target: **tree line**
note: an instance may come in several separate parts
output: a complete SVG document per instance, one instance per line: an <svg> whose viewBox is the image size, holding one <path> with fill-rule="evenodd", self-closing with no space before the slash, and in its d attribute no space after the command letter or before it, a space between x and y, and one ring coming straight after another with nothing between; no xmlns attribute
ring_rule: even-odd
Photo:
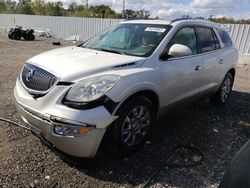
<svg viewBox="0 0 250 188"><path fill-rule="evenodd" d="M189 18L202 19L206 19L216 23L225 24L250 24L250 19L236 19L232 17L215 17L212 15L211 14L209 18L199 17L192 17L189 15L183 15L182 18Z"/></svg>
<svg viewBox="0 0 250 188"><path fill-rule="evenodd" d="M75 2L70 3L66 9L61 1L51 2L43 0L21 0L17 1L9 0L0 0L0 13L21 14L38 15L61 16L69 16L88 17L111 18L146 18L146 19L150 17L150 12L144 9L140 10L135 10L129 9L125 10L120 13L115 12L112 8L106 5L100 5L90 6L82 4L78 4Z"/></svg>
<svg viewBox="0 0 250 188"><path fill-rule="evenodd" d="M220 18L210 18L210 21L217 22L215 23L228 24L250 24L250 19L239 19L237 20L231 17L222 17Z"/></svg>
<svg viewBox="0 0 250 188"><path fill-rule="evenodd" d="M138 10L127 9L121 12L123 13L118 13L109 6L105 5L101 5L89 6L85 4L78 4L75 2L69 3L68 7L64 7L61 1L52 2L44 0L4 0L0 0L0 13L21 14L38 15L61 16L68 16L87 17L110 18L142 18L146 19L150 17L150 11L142 9ZM225 17L217 18L211 15L208 19L214 22L225 24L225 23L238 24L250 24L250 19L240 19L238 20L231 17ZM181 17L188 18L193 18L189 15L184 15ZM203 17L197 17L200 19L206 19ZM157 19L160 17L156 17Z"/></svg>

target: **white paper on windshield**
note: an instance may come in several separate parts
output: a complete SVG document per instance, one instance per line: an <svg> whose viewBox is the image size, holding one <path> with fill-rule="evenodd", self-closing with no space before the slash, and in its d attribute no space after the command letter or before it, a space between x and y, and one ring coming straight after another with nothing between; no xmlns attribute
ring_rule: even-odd
<svg viewBox="0 0 250 188"><path fill-rule="evenodd" d="M164 28L151 27L147 27L145 30L145 31L152 32L157 32L162 33L166 31L166 29Z"/></svg>

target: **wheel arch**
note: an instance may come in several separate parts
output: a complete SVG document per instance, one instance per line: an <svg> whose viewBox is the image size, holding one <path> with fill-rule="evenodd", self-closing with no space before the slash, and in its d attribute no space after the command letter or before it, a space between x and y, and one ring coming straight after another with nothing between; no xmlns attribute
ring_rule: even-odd
<svg viewBox="0 0 250 188"><path fill-rule="evenodd" d="M234 80L236 72L235 68L231 68L227 73L231 73L233 77Z"/></svg>
<svg viewBox="0 0 250 188"><path fill-rule="evenodd" d="M152 102L153 105L157 116L158 113L160 104L159 99L159 97L156 92L152 90L147 89L145 90L141 90L134 93L130 95L118 105L114 112L114 114L116 114L118 110L121 106L132 98L139 96L141 96L145 97Z"/></svg>
<svg viewBox="0 0 250 188"><path fill-rule="evenodd" d="M144 89L146 90L141 90L134 93L130 95L118 105L113 113L114 115L118 115L118 112L121 107L127 102L133 98L136 97L145 97L153 103L153 106L155 110L155 118L153 121L153 122L156 120L158 112L159 106L159 98L156 92L152 90ZM104 135L101 142L100 148L107 149L111 151L109 152L113 152L117 154L121 154L119 153L117 153L117 151L113 149L113 147L110 148L110 144L114 144L114 142L112 142L112 138L114 137L113 131L115 131L116 125L116 121L118 121L118 119L116 119L113 123L108 126Z"/></svg>

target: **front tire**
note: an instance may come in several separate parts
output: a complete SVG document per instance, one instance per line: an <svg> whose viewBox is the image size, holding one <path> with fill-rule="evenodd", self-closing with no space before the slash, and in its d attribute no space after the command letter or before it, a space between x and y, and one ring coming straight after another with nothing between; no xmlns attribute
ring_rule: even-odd
<svg viewBox="0 0 250 188"><path fill-rule="evenodd" d="M226 103L231 93L233 85L234 79L231 73L227 73L219 89L215 94L210 97L212 103L221 105Z"/></svg>
<svg viewBox="0 0 250 188"><path fill-rule="evenodd" d="M21 35L19 33L15 33L14 36L15 41L16 40L20 40L21 39Z"/></svg>
<svg viewBox="0 0 250 188"><path fill-rule="evenodd" d="M119 117L111 126L108 131L109 143L109 148L111 144L116 154L117 152L121 154L127 155L138 149L138 148L144 144L151 131L150 130L155 120L156 113L152 103L148 98L142 96L138 96L131 99L121 106L118 111L117 114Z"/></svg>
<svg viewBox="0 0 250 188"><path fill-rule="evenodd" d="M13 34L11 33L8 34L9 39L13 40L14 38Z"/></svg>

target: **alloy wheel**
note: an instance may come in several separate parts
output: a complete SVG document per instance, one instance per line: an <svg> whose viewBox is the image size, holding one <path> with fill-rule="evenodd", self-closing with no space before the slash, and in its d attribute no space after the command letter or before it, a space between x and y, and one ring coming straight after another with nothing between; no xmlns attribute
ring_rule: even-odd
<svg viewBox="0 0 250 188"><path fill-rule="evenodd" d="M146 136L150 126L151 121L149 109L144 106L136 106L131 110L125 118L122 125L121 137L124 144L128 146L132 146L138 143Z"/></svg>
<svg viewBox="0 0 250 188"><path fill-rule="evenodd" d="M229 95L231 91L231 81L230 77L227 77L224 81L223 86L222 84L221 94L221 98L222 102L225 102L229 96Z"/></svg>

